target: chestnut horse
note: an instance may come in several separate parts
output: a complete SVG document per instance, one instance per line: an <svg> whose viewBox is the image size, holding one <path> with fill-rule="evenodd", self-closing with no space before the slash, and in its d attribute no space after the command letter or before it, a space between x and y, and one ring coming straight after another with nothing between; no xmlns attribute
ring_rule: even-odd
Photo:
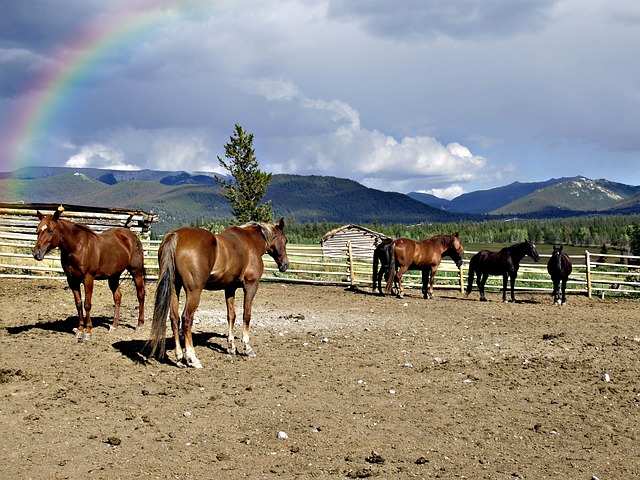
<svg viewBox="0 0 640 480"><path fill-rule="evenodd" d="M554 243L552 255L547 264L547 270L552 278L553 286L553 290L554 304L561 305L566 305L566 287L568 278L572 271L572 264L569 255L562 252L563 246L561 244L558 248Z"/></svg>
<svg viewBox="0 0 640 480"><path fill-rule="evenodd" d="M389 247L390 253L390 271L385 290L386 295L390 293L393 285L397 285L397 297L402 298L404 291L401 278L408 269L418 269L422 271L422 292L425 299L433 298L433 287L437 270L443 256L450 256L458 268L462 267L464 250L457 233L445 235L435 235L427 239L417 242L407 238L399 238L394 240Z"/></svg>
<svg viewBox="0 0 640 480"><path fill-rule="evenodd" d="M488 250L482 250L476 253L471 259L469 264L468 283L466 290L467 296L471 293L473 285L474 275L477 275L477 285L480 292L480 301L487 301L484 291L484 286L489 275L503 275L503 302L507 304L507 279L510 278L511 294L511 301L515 303L515 298L514 289L520 261L527 255L531 257L536 263L540 257L537 251L535 244L528 240L524 242L503 248L499 252L495 252Z"/></svg>
<svg viewBox="0 0 640 480"><path fill-rule="evenodd" d="M244 355L256 356L249 344L249 328L252 304L264 267L262 257L266 252L274 259L280 271L285 273L289 264L286 249L287 240L284 231L284 219L277 224L251 222L243 226L231 226L218 235L200 228L183 227L166 235L160 246L158 254L160 270L150 340L151 356L165 357L166 319L169 314L174 338L177 365L203 368L196 356L192 339L192 327L195 313L200 301L202 290L225 290L228 327L227 352L235 355L234 328L236 314L234 305L236 289L242 286L244 294L242 345ZM179 319L179 296L183 287L186 294L185 307ZM184 338L184 351L181 347L179 335L179 323L181 319Z"/></svg>
<svg viewBox="0 0 640 480"><path fill-rule="evenodd" d="M45 215L37 211L40 220L37 230L37 240L32 252L35 259L41 261L47 252L57 247L60 249L61 265L67 277L68 284L73 293L78 316L78 326L76 336L80 342L91 340L92 329L91 312L94 280L107 280L113 295L115 306L114 319L110 331L115 330L119 323L119 313L122 295L119 286L120 277L125 269L130 273L136 286L139 309L139 315L136 330L141 332L144 322L145 279L144 256L141 240L130 229L121 227L109 229L99 234L87 226L59 218L64 208L59 207L53 215ZM81 289L81 284L84 285L85 294L84 305L84 316Z"/></svg>

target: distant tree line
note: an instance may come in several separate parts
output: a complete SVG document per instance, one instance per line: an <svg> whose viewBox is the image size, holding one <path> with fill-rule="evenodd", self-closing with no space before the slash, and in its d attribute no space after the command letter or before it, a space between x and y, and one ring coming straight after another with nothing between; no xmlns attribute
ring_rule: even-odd
<svg viewBox="0 0 640 480"><path fill-rule="evenodd" d="M464 243L516 243L527 239L539 243L599 247L603 245L620 248L629 248L636 254L640 254L640 215L575 217L556 219L490 220L479 222L426 223L415 225L403 225L399 224L385 225L376 223L363 226L384 234L392 238L404 237L420 240L439 233L458 233ZM325 222L298 223L292 215L286 219L286 233L290 243L303 244L318 244L325 234L342 225Z"/></svg>

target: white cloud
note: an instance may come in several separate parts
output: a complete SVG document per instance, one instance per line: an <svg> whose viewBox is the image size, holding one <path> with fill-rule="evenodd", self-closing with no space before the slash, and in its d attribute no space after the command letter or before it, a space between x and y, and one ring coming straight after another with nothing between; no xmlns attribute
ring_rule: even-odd
<svg viewBox="0 0 640 480"><path fill-rule="evenodd" d="M459 196L466 192L460 185L455 184L444 188L438 188L421 191L418 193L425 193L433 195L437 197L445 199L450 200Z"/></svg>
<svg viewBox="0 0 640 480"><path fill-rule="evenodd" d="M82 147L78 153L70 157L64 166L78 168L99 168L121 170L139 170L139 166L125 163L125 156L123 151L101 144L90 144Z"/></svg>

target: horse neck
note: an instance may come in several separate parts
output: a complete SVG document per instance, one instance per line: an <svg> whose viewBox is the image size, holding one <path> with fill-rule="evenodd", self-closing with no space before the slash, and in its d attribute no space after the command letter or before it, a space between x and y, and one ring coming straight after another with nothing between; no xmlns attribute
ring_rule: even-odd
<svg viewBox="0 0 640 480"><path fill-rule="evenodd" d="M267 250L269 245L262 232L262 228L259 224L255 224L247 227L244 227L246 231L250 233L252 239L258 250L260 255L264 255Z"/></svg>
<svg viewBox="0 0 640 480"><path fill-rule="evenodd" d="M81 245L85 243L89 232L81 228L77 225L75 223L63 220L58 220L58 226L60 233L60 241L58 246L63 253L71 253L78 249Z"/></svg>
<svg viewBox="0 0 640 480"><path fill-rule="evenodd" d="M526 243L522 243L509 248L511 254L517 262L520 262L525 256L529 254L528 250L527 249Z"/></svg>
<svg viewBox="0 0 640 480"><path fill-rule="evenodd" d="M437 235L431 238L429 243L437 246L437 250L440 250L441 255L450 250L458 251L455 247L455 243L451 237L446 235Z"/></svg>

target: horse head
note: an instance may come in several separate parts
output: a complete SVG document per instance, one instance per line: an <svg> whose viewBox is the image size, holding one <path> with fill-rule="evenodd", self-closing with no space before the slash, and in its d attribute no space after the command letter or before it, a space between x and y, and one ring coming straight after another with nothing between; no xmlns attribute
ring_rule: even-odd
<svg viewBox="0 0 640 480"><path fill-rule="evenodd" d="M528 250L527 255L529 255L535 262L539 262L540 256L537 251L536 247L534 243L527 239L525 241Z"/></svg>
<svg viewBox="0 0 640 480"><path fill-rule="evenodd" d="M60 232L58 228L58 220L61 214L65 210L60 206L54 213L53 215L44 215L39 211L37 211L37 215L40 221L37 230L37 240L32 252L33 257L40 262L48 252L58 246L60 242Z"/></svg>
<svg viewBox="0 0 640 480"><path fill-rule="evenodd" d="M461 241L459 237L457 232L454 234L450 235L451 240L451 244L450 251L452 252L449 256L453 259L457 267L461 268L463 263L464 249Z"/></svg>
<svg viewBox="0 0 640 480"><path fill-rule="evenodd" d="M285 273L289 266L289 262L286 249L287 239L284 232L284 219L280 218L279 222L270 226L268 235L264 235L268 243L266 252L272 257L278 266L279 271ZM263 228L263 234L266 233Z"/></svg>
<svg viewBox="0 0 640 480"><path fill-rule="evenodd" d="M562 265L562 250L563 248L561 244L558 248L554 243L553 248L553 250L551 258L553 263L557 266L558 271L561 271Z"/></svg>

